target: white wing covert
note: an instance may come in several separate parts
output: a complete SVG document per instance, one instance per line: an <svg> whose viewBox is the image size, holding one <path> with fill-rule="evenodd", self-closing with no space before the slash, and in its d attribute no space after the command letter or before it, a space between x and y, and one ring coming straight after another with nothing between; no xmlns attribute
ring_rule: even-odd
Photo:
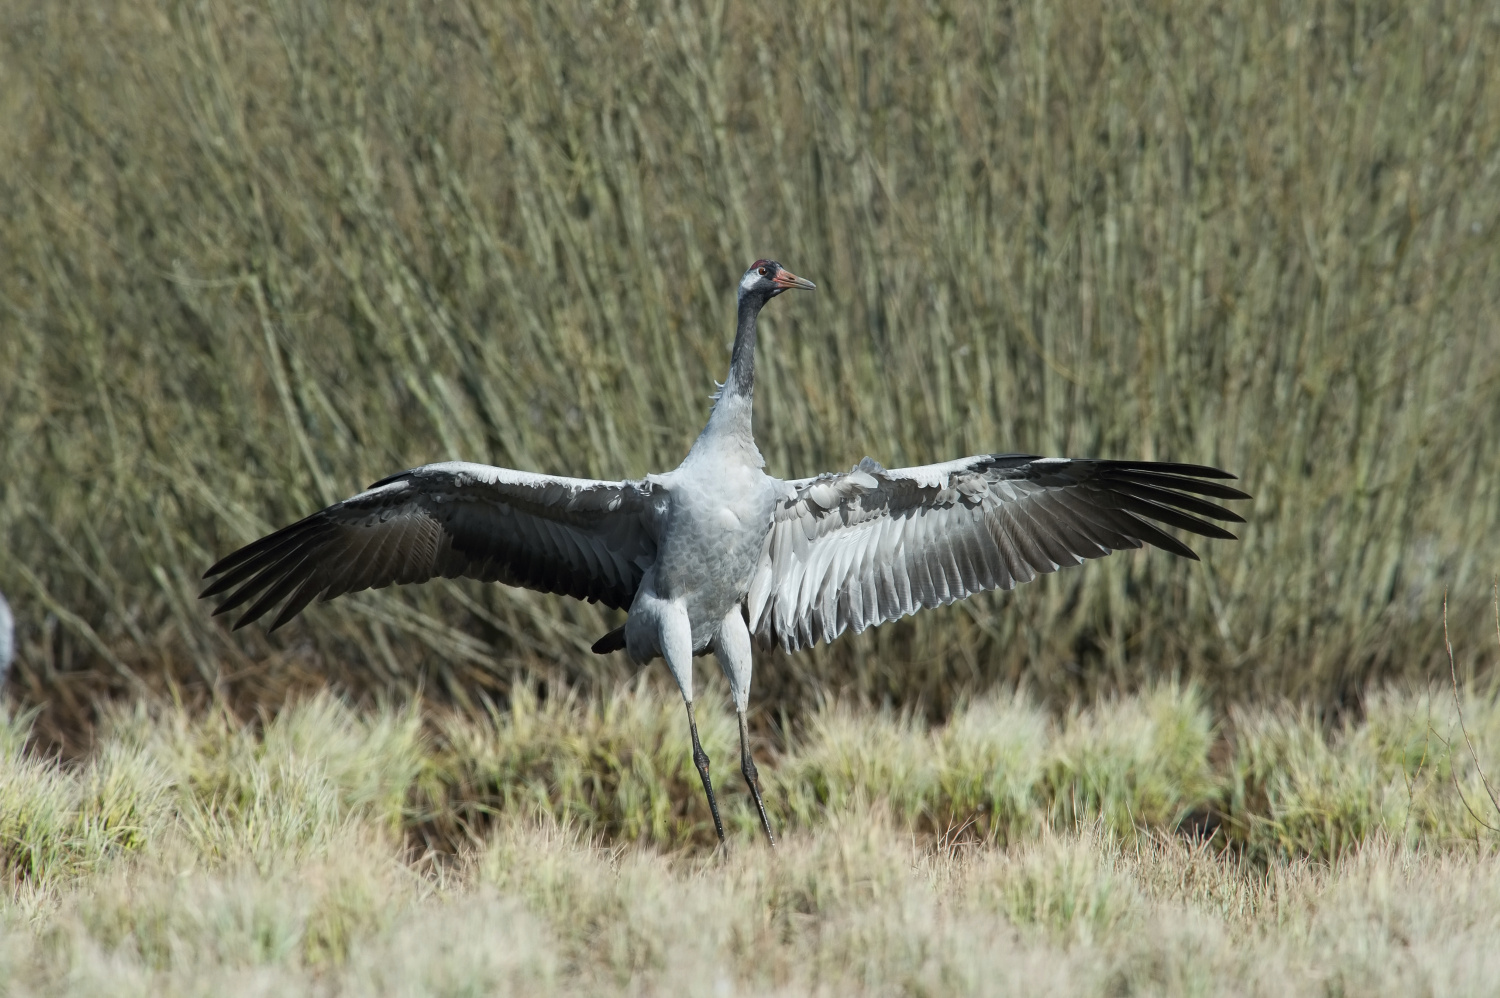
<svg viewBox="0 0 1500 998"><path fill-rule="evenodd" d="M236 621L238 629L286 599L270 630L281 627L315 598L325 601L348 592L425 581L436 576L494 581L628 608L657 548L652 484L648 481L596 481L525 473L483 465L453 462L422 466L384 479L369 489L243 547L210 567L204 578L217 577L200 596L224 596L214 614L228 612L254 597L255 601Z"/></svg>
<svg viewBox="0 0 1500 998"><path fill-rule="evenodd" d="M776 506L771 529L746 601L750 628L761 646L777 644L788 652L832 640L851 627L856 633L921 609L945 605L981 591L1012 588L1044 574L1119 550L1150 544L1196 561L1196 553L1150 520L1206 536L1233 539L1234 535L1201 517L1244 523L1241 517L1201 497L1242 500L1247 494L1213 480L1235 477L1217 469L1187 464L1036 457L1032 455L990 454L921 467L887 470L867 457L849 471L787 483L787 494Z"/></svg>

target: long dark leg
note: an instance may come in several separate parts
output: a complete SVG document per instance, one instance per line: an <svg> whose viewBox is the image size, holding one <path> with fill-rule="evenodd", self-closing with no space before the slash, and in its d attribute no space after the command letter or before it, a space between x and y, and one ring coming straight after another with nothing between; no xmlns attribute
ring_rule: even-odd
<svg viewBox="0 0 1500 998"><path fill-rule="evenodd" d="M693 747L694 761L700 775L711 811L717 835L721 846L725 845L725 834L709 773L709 759L701 746L695 719L694 707L692 701L685 701L689 721Z"/></svg>
<svg viewBox="0 0 1500 998"><path fill-rule="evenodd" d="M746 716L742 710L738 714L741 753L742 773L752 793L763 828L770 844L774 847L775 839L763 801L758 778L758 771L752 755L749 743Z"/></svg>

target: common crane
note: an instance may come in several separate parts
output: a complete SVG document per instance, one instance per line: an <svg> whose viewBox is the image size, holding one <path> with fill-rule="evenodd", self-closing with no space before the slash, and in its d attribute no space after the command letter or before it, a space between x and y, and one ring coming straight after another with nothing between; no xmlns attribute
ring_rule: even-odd
<svg viewBox="0 0 1500 998"><path fill-rule="evenodd" d="M629 611L625 624L594 643L599 654L623 648L636 664L663 656L683 694L697 767L721 844L725 836L694 714L693 658L713 650L730 685L739 725L741 766L768 839L774 842L747 736L746 715L752 672L752 641L792 651L987 590L1008 589L1054 570L1146 543L1196 561L1196 553L1151 521L1210 537L1232 539L1234 535L1203 518L1243 523L1239 516L1207 499L1244 500L1247 494L1214 480L1235 477L1215 468L1186 464L989 454L890 471L867 457L849 471L786 482L767 475L751 430L757 315L773 297L815 285L765 258L751 265L739 283L737 325L729 371L704 429L676 470L631 481L600 481L544 475L461 462L432 463L385 478L366 490L245 546L208 569L203 597L221 597L216 615L252 601L234 625L239 628L283 603L270 628L282 627L310 602L369 588L460 576L571 596Z"/></svg>

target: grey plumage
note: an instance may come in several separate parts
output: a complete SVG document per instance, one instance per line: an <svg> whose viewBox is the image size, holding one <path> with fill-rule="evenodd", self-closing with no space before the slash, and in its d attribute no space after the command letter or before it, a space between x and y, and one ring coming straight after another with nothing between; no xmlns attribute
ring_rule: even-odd
<svg viewBox="0 0 1500 998"><path fill-rule="evenodd" d="M757 641L792 651L928 608L944 605L982 591L1011 588L1057 569L1148 543L1196 560L1195 552L1145 519L1152 518L1206 536L1233 539L1233 535L1200 517L1242 522L1240 517L1199 497L1241 499L1244 493L1205 478L1230 478L1219 470L1195 465L1045 458L1032 455L978 455L943 464L888 471L868 457L849 472L789 483L789 493L778 501L765 550L748 592L747 613Z"/></svg>
<svg viewBox="0 0 1500 998"><path fill-rule="evenodd" d="M1194 552L1156 523L1219 539L1234 536L1209 520L1244 522L1212 501L1249 498L1221 481L1233 475L1198 465L1052 458L1009 454L981 455L923 467L888 470L867 458L848 472L789 482L767 476L750 427L757 317L766 302L788 289L813 287L772 261L758 260L740 282L737 328L729 374L703 431L678 469L638 481L606 482L546 476L466 463L433 464L404 472L242 548L209 568L204 596L221 598L216 614L250 603L234 626L241 627L281 604L273 631L312 602L367 588L462 576L573 596L629 611L626 624L596 642L596 652L624 648L637 663L664 657L684 696L698 766L719 837L724 835L693 712L693 656L712 649L729 681L741 730L741 767L771 838L746 729L752 642L794 650L987 590L1006 589L1062 567L1146 543L1192 559Z"/></svg>

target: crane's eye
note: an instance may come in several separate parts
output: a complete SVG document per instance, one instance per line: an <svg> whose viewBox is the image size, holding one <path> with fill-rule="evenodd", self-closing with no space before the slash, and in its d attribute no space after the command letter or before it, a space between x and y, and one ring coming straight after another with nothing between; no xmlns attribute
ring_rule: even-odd
<svg viewBox="0 0 1500 998"><path fill-rule="evenodd" d="M761 267L763 268L759 268L758 272L760 276L766 276L767 272L767 268Z"/></svg>

